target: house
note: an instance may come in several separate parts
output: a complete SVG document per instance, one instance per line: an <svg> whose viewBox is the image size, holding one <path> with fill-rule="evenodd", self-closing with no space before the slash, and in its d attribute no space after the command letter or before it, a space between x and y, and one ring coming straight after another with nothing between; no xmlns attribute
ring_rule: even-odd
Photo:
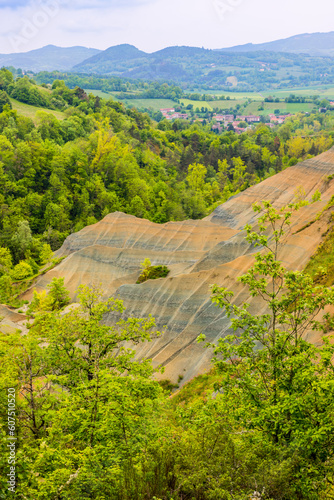
<svg viewBox="0 0 334 500"><path fill-rule="evenodd" d="M234 121L234 115L215 115L214 118L217 122L225 122L229 123Z"/></svg>
<svg viewBox="0 0 334 500"><path fill-rule="evenodd" d="M269 114L269 116L271 124L275 125L280 124L284 124L287 118L294 116L292 114L282 115Z"/></svg>
<svg viewBox="0 0 334 500"><path fill-rule="evenodd" d="M188 115L187 113L183 113L175 112L170 114L164 115L167 120L182 119L188 119Z"/></svg>
<svg viewBox="0 0 334 500"><path fill-rule="evenodd" d="M173 108L168 108L166 109L160 109L160 111L163 115L171 113L174 113L175 111L175 109Z"/></svg>
<svg viewBox="0 0 334 500"><path fill-rule="evenodd" d="M283 116L269 115L270 121L271 123L276 124L283 124L285 121L285 117Z"/></svg>
<svg viewBox="0 0 334 500"><path fill-rule="evenodd" d="M183 113L175 112L175 109L173 108L167 108L165 109L160 109L160 111L166 119L170 120L177 119L188 119L188 115L187 113Z"/></svg>
<svg viewBox="0 0 334 500"><path fill-rule="evenodd" d="M247 116L246 115L245 120L247 123L251 123L260 122L261 120L260 116L250 115L251 116Z"/></svg>
<svg viewBox="0 0 334 500"><path fill-rule="evenodd" d="M187 113L176 113L178 114L178 118L181 119L187 119L189 118Z"/></svg>

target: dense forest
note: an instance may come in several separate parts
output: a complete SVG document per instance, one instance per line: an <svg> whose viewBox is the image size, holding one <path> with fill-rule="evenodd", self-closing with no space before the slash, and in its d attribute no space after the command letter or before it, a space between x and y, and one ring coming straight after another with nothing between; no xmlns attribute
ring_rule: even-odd
<svg viewBox="0 0 334 500"><path fill-rule="evenodd" d="M303 340L302 333L308 324L325 334L334 328L329 314L317 322L316 314L334 303L333 289L315 282L309 274L286 271L279 261L279 247L293 212L305 203L302 187L296 193L296 204L277 212L268 204L254 208L262 217L259 233L247 226L247 240L268 249L257 256L254 265L241 280L249 294L269 303L269 313L254 318L246 307L231 307L232 292L213 285L212 301L232 318L232 334L216 346L205 346L215 352L214 371L197 379L171 398L174 387L168 380L156 382L150 360L135 360L133 347L159 336L153 318L125 318L123 304L116 298L104 299L101 290L81 286L77 293L78 307L63 312L70 299L62 278L54 279L46 291L35 292L27 311L29 322L27 334L0 332L0 395L1 437L0 482L3 498L13 498L7 487L8 388L16 391L17 479L15 498L34 500L84 500L88 499L143 500L312 500L333 498L333 347L325 337L322 350ZM51 256L68 235L100 220L110 212L121 211L159 223L203 217L233 195L290 166L325 151L333 145L333 116L329 113L291 116L284 125L271 128L262 123L239 135L229 130L216 135L209 125L178 120L155 122L148 116L111 99L104 100L87 93L80 87L70 89L58 78L50 88L41 87L26 77L14 79L9 70L0 70L0 303L21 306L18 293L45 266L56 265ZM13 100L41 107L34 121L12 109ZM105 325L102 320L109 311L115 319L114 327ZM62 120L49 113L49 109L62 111ZM266 295L268 283L274 291Z"/></svg>
<svg viewBox="0 0 334 500"><path fill-rule="evenodd" d="M15 281L33 275L43 263L42 253L47 244L53 251L59 248L68 235L98 221L110 212L121 211L159 223L178 220L202 218L231 196L293 164L327 150L333 143L331 114L297 115L276 130L263 125L238 135L231 131L218 135L211 131L210 125L190 124L183 120L154 122L148 116L133 109L127 109L118 102L88 95L78 86L71 90L60 79L54 82L51 89L39 87L27 77L15 79L8 70L0 70L0 159L1 163L0 180L1 190L0 245L8 250L13 268L12 276ZM12 110L10 98L29 104L42 107L36 122ZM42 106L64 111L64 119L60 120L43 110ZM1 287L4 301L9 287L8 279Z"/></svg>

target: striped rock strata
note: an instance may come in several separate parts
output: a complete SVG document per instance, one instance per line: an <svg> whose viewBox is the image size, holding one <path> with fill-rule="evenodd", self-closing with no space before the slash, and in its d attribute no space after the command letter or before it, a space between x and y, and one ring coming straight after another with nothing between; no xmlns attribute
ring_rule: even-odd
<svg viewBox="0 0 334 500"><path fill-rule="evenodd" d="M223 311L211 304L209 286L214 283L231 288L236 292L235 301L240 304L245 301L251 302L251 309L255 314L263 312L263 305L249 298L245 289L235 283L236 278L246 271L253 262L255 250L245 241L243 227L248 223L256 223L256 218L252 209L252 203L268 199L278 208L294 200L298 189L302 188L309 201L316 190L321 191L322 199L303 208L294 215L291 231L283 250L281 257L287 268L302 270L321 242L328 223L328 213L303 230L324 208L334 194L334 182L327 178L334 173L334 149L290 168L239 194L220 206L208 218L198 221L173 222L161 225L121 213L111 213L98 223L69 236L57 254L66 257L56 268L40 278L35 288L44 289L53 277L63 277L74 298L77 286L83 283L90 285L102 284L105 296L117 295L124 301L128 315L140 317L152 314L156 319L158 328L166 327L164 334L156 340L138 348L137 357L147 356L153 359L153 364L165 366L164 378L175 380L182 374L184 382L209 368L211 353L195 342L200 333L205 333L209 341L215 341L227 332L230 324ZM148 281L140 285L134 284L140 272L140 263L148 257L154 265L165 264L172 270L167 278ZM105 321L112 322L112 316Z"/></svg>

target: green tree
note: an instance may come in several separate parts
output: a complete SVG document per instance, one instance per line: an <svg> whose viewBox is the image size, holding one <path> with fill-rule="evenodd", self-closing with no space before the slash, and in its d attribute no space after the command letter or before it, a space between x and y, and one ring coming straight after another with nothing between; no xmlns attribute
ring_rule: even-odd
<svg viewBox="0 0 334 500"><path fill-rule="evenodd" d="M48 243L44 243L41 248L41 249L39 257L41 264L44 265L46 264L52 259L53 255L52 249Z"/></svg>
<svg viewBox="0 0 334 500"><path fill-rule="evenodd" d="M10 275L6 274L4 274L4 275L0 277L0 300L2 303L6 303L10 302L13 296L14 292L14 290L12 284L12 279Z"/></svg>
<svg viewBox="0 0 334 500"><path fill-rule="evenodd" d="M70 300L69 292L64 285L64 278L53 278L51 282L47 287L49 290L48 294L45 290L38 292L35 289L33 293L33 298L29 306L28 310L29 316L32 313L44 313L53 311L57 311L62 309L69 304Z"/></svg>
<svg viewBox="0 0 334 500"><path fill-rule="evenodd" d="M199 191L203 190L205 184L205 180L204 180L207 172L207 168L203 165L198 163L193 164L189 165L188 170L187 182L188 181L190 187L196 191Z"/></svg>
<svg viewBox="0 0 334 500"><path fill-rule="evenodd" d="M32 233L30 227L29 222L25 220L19 222L17 230L13 236L11 240L11 244L13 249L13 252L16 258L16 261L23 259L27 257L33 241Z"/></svg>
<svg viewBox="0 0 334 500"><path fill-rule="evenodd" d="M245 184L246 166L245 164L240 157L235 157L232 159L233 167L231 171L233 175L233 180L232 185L233 191L238 191L242 189L245 189L246 185Z"/></svg>
<svg viewBox="0 0 334 500"><path fill-rule="evenodd" d="M145 208L144 202L143 202L142 198L137 195L131 200L131 201L129 205L129 213L139 218L147 218L148 214Z"/></svg>
<svg viewBox="0 0 334 500"><path fill-rule="evenodd" d="M12 267L12 257L10 251L6 248L1 248L0 246L0 276L1 276L8 273Z"/></svg>
<svg viewBox="0 0 334 500"><path fill-rule="evenodd" d="M303 334L312 330L323 334L332 327L332 321L328 313L320 320L318 315L326 306L334 304L334 290L320 285L315 285L310 277L301 272L289 271L283 267L277 258L293 213L298 204L276 211L268 201L262 205L254 205L255 212L265 211L259 219L259 228L257 232L247 225L247 239L250 243L262 246L263 250L255 256L255 264L238 280L248 288L250 296L257 299L259 309L266 308L266 312L255 317L250 311L248 302L239 306L233 301L234 293L216 285L212 286L213 302L224 309L231 322L233 333L219 340L218 345L209 345L214 349L216 365L222 373L222 386L231 411L245 429L258 429L266 439L278 446L288 447L291 455L296 454L301 460L297 475L296 487L302 496L297 498L314 498L315 492L323 488L326 471L332 457L331 451L334 443L334 426L332 417L334 410L334 368L331 360L334 353L334 347L324 334L322 345L318 347L306 341ZM272 231L268 236L268 226Z"/></svg>
<svg viewBox="0 0 334 500"><path fill-rule="evenodd" d="M5 107L6 106L7 106L7 110L12 109L12 105L8 95L6 92L7 91L0 90L0 113L2 113Z"/></svg>
<svg viewBox="0 0 334 500"><path fill-rule="evenodd" d="M149 271L151 267L151 262L149 258L145 258L143 262L140 264L141 270L141 276L143 276L143 278L147 279L148 275L149 275Z"/></svg>
<svg viewBox="0 0 334 500"><path fill-rule="evenodd" d="M78 499L85 498L110 498L130 500L144 497L147 491L145 466L141 465L144 450L157 440L161 389L158 383L150 379L153 371L149 360L136 360L131 346L148 341L155 335L153 319L122 318L124 308L121 301L114 299L103 300L101 291L82 286L78 291L79 307L75 307L65 315L56 312L39 315L27 333L0 334L0 405L1 425L5 425L6 387L16 387L17 423L20 445L17 471L20 478L16 492L32 499L46 500L50 498ZM8 463L0 461L0 481L7 476ZM107 313L115 319L113 327L101 323Z"/></svg>
<svg viewBox="0 0 334 500"><path fill-rule="evenodd" d="M52 310L59 310L63 308L70 303L70 298L69 293L64 284L64 278L53 278L51 282L47 287L49 291L48 295L52 303Z"/></svg>

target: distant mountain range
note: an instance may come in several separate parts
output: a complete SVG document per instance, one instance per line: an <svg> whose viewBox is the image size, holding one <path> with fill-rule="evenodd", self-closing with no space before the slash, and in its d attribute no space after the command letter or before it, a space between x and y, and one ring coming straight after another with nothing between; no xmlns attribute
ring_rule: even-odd
<svg viewBox="0 0 334 500"><path fill-rule="evenodd" d="M250 52L259 51L282 52L301 54L302 53L314 56L334 56L334 32L327 33L302 34L279 40L260 44L252 44L252 43L236 46L221 50L233 52Z"/></svg>
<svg viewBox="0 0 334 500"><path fill-rule="evenodd" d="M11 66L36 72L43 71L59 71L86 74L109 75L125 78L172 81L177 83L186 82L196 88L222 88L231 85L240 90L251 90L303 85L334 83L334 32L297 35L286 39L260 44L249 44L213 50L195 47L180 46L168 47L152 53L147 53L129 44L114 45L103 51L94 48L78 47L61 48L51 45L25 53L0 55L0 66Z"/></svg>
<svg viewBox="0 0 334 500"><path fill-rule="evenodd" d="M76 64L102 51L92 48L88 48L79 46L64 48L51 45L44 46L46 47L22 53L0 54L0 67L7 66L5 67L11 66L25 70L30 70L34 72L60 70L60 71L69 70Z"/></svg>
<svg viewBox="0 0 334 500"><path fill-rule="evenodd" d="M325 34L301 35L284 40L257 45L250 44L236 47L213 50L195 47L179 46L170 47L151 53L146 53L129 44L124 44L111 47L73 66L72 71L78 73L106 75L110 75L126 78L150 80L167 80L179 83L184 82L191 84L196 88L217 88L217 86L224 88L231 85L241 90L249 90L304 85L334 83L334 58L328 57L331 53L334 57L334 32Z"/></svg>

